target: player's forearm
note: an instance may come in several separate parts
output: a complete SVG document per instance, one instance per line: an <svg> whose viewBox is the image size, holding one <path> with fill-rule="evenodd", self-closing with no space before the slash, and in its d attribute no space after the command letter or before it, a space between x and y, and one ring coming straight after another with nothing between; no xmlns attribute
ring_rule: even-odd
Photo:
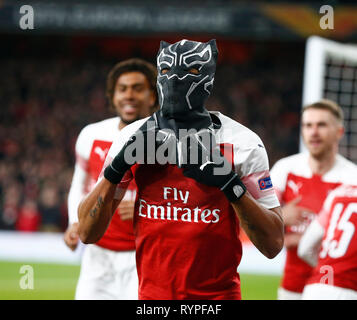
<svg viewBox="0 0 357 320"><path fill-rule="evenodd" d="M238 216L242 227L254 245L267 257L271 259L275 257L280 252L283 247L284 241L284 231L280 208L277 208L269 210L260 205L247 193L236 201L232 203L232 205Z"/></svg>
<svg viewBox="0 0 357 320"><path fill-rule="evenodd" d="M298 251L297 249L298 256L313 267L317 265L318 259L318 255L323 238L324 234L324 229L317 220L314 220L308 227L302 236L300 241L298 245Z"/></svg>
<svg viewBox="0 0 357 320"><path fill-rule="evenodd" d="M79 227L79 237L83 243L95 243L103 236L111 220L114 206L114 196L116 188L116 185L103 178L96 186L81 202L78 209Z"/></svg>

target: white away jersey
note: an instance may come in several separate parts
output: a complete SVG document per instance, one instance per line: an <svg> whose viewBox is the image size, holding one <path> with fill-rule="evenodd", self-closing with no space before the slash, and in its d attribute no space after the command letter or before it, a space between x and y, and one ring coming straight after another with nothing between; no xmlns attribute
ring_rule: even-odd
<svg viewBox="0 0 357 320"><path fill-rule="evenodd" d="M278 195L280 201L282 198L283 194L287 189L291 189L294 194L298 196L301 185L300 183L294 179L288 179L294 176L303 179L313 179L313 174L308 164L309 153L303 152L278 160L271 170L271 175L273 183ZM349 184L353 183L352 179L349 172L354 169L355 164L338 154L336 157L336 161L333 167L325 174L321 178L321 182L334 184L337 183L345 183Z"/></svg>
<svg viewBox="0 0 357 320"><path fill-rule="evenodd" d="M326 173L322 176L312 173L308 161L309 157L309 153L299 153L279 160L273 167L271 171L271 176L274 187L280 201L284 205L301 196L301 200L297 205L305 209L304 213L305 217L303 223L295 226L289 226L285 228L285 234L292 233L302 234L314 218L320 211L324 201L328 193L343 183L349 184L354 183L354 179L350 172L355 170L355 165L350 161L339 155L336 156L336 160L334 166ZM292 247L287 250L286 261L281 285L284 289L295 292L302 292L306 281L312 272L312 268L297 256L297 247Z"/></svg>
<svg viewBox="0 0 357 320"><path fill-rule="evenodd" d="M118 127L120 119L118 116L85 126L81 131L77 139L75 147L76 161L74 174L68 198L68 203L69 223L71 224L78 221L77 213L78 205L84 195L88 193L93 187L96 182L97 177L97 168L100 167L99 172L111 145L114 140L118 138L119 132Z"/></svg>
<svg viewBox="0 0 357 320"><path fill-rule="evenodd" d="M330 281L325 283L336 286L353 290L357 293L357 236L356 232L357 224L357 184L352 185L342 185L331 192L326 199L322 210L317 217L319 223L325 230L324 236L319 254L318 262L308 282L309 284L316 283L323 283L325 278L320 271L329 267L333 272L330 276ZM357 182L357 165L354 171L349 172Z"/></svg>
<svg viewBox="0 0 357 320"><path fill-rule="evenodd" d="M84 127L81 131L78 137L75 148L77 158L79 162L83 167L86 171L88 168L88 162L90 158L92 152L99 157L97 158L103 162L104 162L106 155L109 151L112 142L118 139L120 132L118 128L120 120L119 116L108 119L91 124ZM97 141L101 141L108 142L110 145L106 144L97 143Z"/></svg>
<svg viewBox="0 0 357 320"><path fill-rule="evenodd" d="M256 134L246 127L219 112L209 112L218 117L222 125L220 129L216 132L216 141L221 146L221 150L228 159L233 165L235 170L247 188L250 193L260 204L269 209L280 206L279 202L274 191L269 174L269 163L267 154L263 143L257 134ZM115 141L109 151L108 156L107 163L113 159L121 149L125 143L149 118L139 120L125 127L121 132L121 137Z"/></svg>
<svg viewBox="0 0 357 320"><path fill-rule="evenodd" d="M68 199L68 203L69 223L71 224L78 221L77 212L79 203L86 194L92 190L98 178L104 163L105 159L113 141L119 139L119 125L120 117L115 117L91 124L83 128L78 137L76 144L76 164ZM123 221L117 211L114 215L108 228L102 238L96 244L104 248L116 251L131 250L135 249L132 220ZM134 201L136 196L136 188L134 180L125 194L126 198Z"/></svg>

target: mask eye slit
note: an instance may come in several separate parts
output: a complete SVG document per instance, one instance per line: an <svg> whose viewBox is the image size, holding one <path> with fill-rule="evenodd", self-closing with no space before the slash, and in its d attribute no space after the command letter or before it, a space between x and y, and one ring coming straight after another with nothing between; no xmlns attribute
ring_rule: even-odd
<svg viewBox="0 0 357 320"><path fill-rule="evenodd" d="M167 68L162 68L164 69L161 69L160 73L161 71L161 74L165 74L171 69Z"/></svg>
<svg viewBox="0 0 357 320"><path fill-rule="evenodd" d="M195 74L199 74L200 72L198 68L190 68L189 71L190 73Z"/></svg>

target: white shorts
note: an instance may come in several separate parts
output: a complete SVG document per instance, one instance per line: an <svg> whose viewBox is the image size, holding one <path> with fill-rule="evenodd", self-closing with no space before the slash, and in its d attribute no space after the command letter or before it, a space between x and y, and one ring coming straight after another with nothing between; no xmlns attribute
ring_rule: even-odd
<svg viewBox="0 0 357 320"><path fill-rule="evenodd" d="M277 300L301 300L302 294L302 293L290 291L285 289L281 287L277 289L279 290L278 291Z"/></svg>
<svg viewBox="0 0 357 320"><path fill-rule="evenodd" d="M302 297L303 300L357 300L357 291L349 289L334 286L326 284L316 283L310 284L305 286Z"/></svg>
<svg viewBox="0 0 357 320"><path fill-rule="evenodd" d="M138 278L136 268L135 251L114 251L102 248L94 244L85 245L86 247L83 254L79 279L77 285L75 297L76 300L138 300Z"/></svg>

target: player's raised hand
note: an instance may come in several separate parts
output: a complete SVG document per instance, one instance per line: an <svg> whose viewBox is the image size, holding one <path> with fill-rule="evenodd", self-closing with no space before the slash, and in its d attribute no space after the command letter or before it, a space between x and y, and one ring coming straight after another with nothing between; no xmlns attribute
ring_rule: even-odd
<svg viewBox="0 0 357 320"><path fill-rule="evenodd" d="M184 141L180 141L180 146L182 155L179 166L183 168L183 172L185 176L193 179L202 184L219 188L226 196L230 202L236 201L246 192L246 188L236 173L232 169L231 165L229 163L221 153L219 147L216 143L214 134L211 129L203 129L196 133L188 135Z"/></svg>
<svg viewBox="0 0 357 320"><path fill-rule="evenodd" d="M120 216L122 220L128 220L133 219L134 213L135 201L129 200L122 200L119 205L118 208L119 209L118 213Z"/></svg>
<svg viewBox="0 0 357 320"><path fill-rule="evenodd" d="M291 226L298 225L304 222L305 218L305 214L303 213L307 210L306 209L298 205L302 199L300 195L294 199L286 204L282 209L283 213L284 224L288 226Z"/></svg>

